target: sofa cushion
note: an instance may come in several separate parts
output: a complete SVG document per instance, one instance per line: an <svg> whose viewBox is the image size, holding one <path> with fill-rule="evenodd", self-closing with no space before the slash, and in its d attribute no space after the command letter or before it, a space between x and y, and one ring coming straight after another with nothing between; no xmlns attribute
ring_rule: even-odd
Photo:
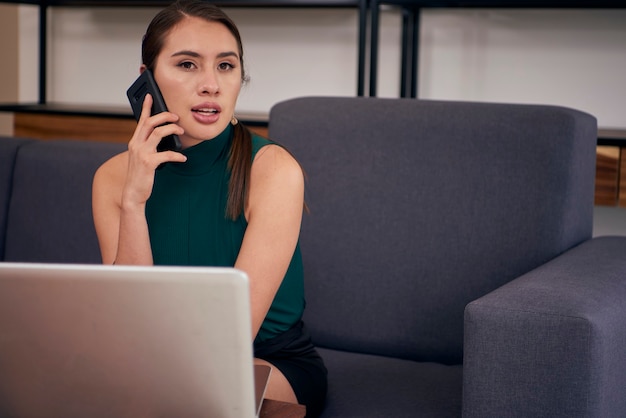
<svg viewBox="0 0 626 418"><path fill-rule="evenodd" d="M326 407L321 417L364 418L384 418L421 417L456 418L461 416L462 382L462 365L448 366L435 363L420 363L415 361L372 355L350 353L326 349L319 349L319 353L323 357L329 373L329 383Z"/></svg>
<svg viewBox="0 0 626 418"><path fill-rule="evenodd" d="M0 261L4 259L7 219L9 203L12 191L13 179L13 173L16 156L19 148L31 140L12 137L0 137Z"/></svg>
<svg viewBox="0 0 626 418"><path fill-rule="evenodd" d="M56 140L54 141L34 141L25 145L21 148L16 161L13 182L13 195L9 206L5 256L6 261L36 262L97 263L101 262L99 248L92 219L91 200L92 179L96 170L105 160L125 149L125 145L119 144L89 141Z"/></svg>

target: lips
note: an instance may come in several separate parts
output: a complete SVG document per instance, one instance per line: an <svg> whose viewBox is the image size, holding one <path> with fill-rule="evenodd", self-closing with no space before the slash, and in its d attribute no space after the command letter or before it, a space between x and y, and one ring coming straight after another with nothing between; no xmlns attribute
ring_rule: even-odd
<svg viewBox="0 0 626 418"><path fill-rule="evenodd" d="M195 105L192 109L193 112L197 112L203 114L215 114L221 112L221 109L219 105L210 103L208 104L203 104L196 106Z"/></svg>
<svg viewBox="0 0 626 418"><path fill-rule="evenodd" d="M195 106L191 109L194 115L194 117L198 122L205 123L212 123L218 120L221 112L221 108L218 104L214 103L204 103Z"/></svg>

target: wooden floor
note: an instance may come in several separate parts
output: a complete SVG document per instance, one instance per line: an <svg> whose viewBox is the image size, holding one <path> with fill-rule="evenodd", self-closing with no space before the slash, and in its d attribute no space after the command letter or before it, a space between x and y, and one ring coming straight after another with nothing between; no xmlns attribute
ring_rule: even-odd
<svg viewBox="0 0 626 418"><path fill-rule="evenodd" d="M127 143L135 130L136 122L131 118L92 116L79 116L63 114L23 113L15 112L14 117L14 136L43 139L52 139L56 138L90 140ZM596 173L595 204L605 206L619 206L626 207L626 153L618 146L598 146ZM249 126L253 131L263 136L267 136L268 129L264 126Z"/></svg>

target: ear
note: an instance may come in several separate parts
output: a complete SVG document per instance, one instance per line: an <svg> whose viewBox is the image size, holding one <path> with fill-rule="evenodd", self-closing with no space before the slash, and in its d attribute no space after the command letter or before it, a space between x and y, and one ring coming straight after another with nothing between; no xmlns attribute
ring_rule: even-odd
<svg viewBox="0 0 626 418"><path fill-rule="evenodd" d="M147 68L145 64L142 64L139 69L140 73L140 74L144 72Z"/></svg>

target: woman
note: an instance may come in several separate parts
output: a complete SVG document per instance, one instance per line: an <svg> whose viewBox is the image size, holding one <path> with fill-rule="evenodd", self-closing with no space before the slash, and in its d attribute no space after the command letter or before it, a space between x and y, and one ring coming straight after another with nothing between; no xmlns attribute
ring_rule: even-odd
<svg viewBox="0 0 626 418"><path fill-rule="evenodd" d="M272 375L266 394L267 398L307 405L307 416L317 416L322 409L326 391L326 370L303 327L301 319L304 306L302 265L298 241L304 202L304 181L301 167L285 149L251 133L234 118L235 106L242 84L246 80L240 35L234 23L219 9L201 0L181 0L159 12L148 27L142 43L142 71L151 70L170 111L150 117L152 97L146 96L138 124L126 151L103 164L94 176L93 191L94 220L104 263L115 264L233 266L246 272L250 280L252 324L256 362L272 365ZM183 148L181 152L155 150L161 139L172 134L179 135Z"/></svg>

